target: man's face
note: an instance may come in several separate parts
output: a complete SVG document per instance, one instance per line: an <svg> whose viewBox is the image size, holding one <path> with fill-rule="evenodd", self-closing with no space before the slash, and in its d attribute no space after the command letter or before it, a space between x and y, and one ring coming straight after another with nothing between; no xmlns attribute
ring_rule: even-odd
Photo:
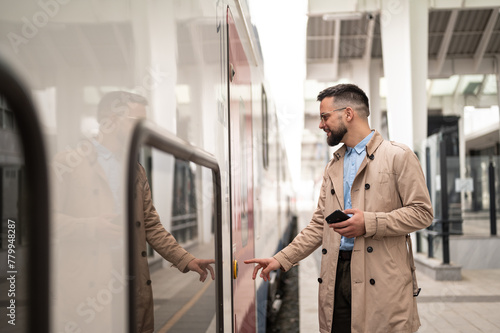
<svg viewBox="0 0 500 333"><path fill-rule="evenodd" d="M114 108L111 116L107 117L108 121L108 125L111 124L113 129L108 132L120 140L125 138L130 135L136 124L138 120L146 118L147 113L146 108L143 104L137 103L129 102L125 105L121 105Z"/></svg>
<svg viewBox="0 0 500 333"><path fill-rule="evenodd" d="M334 104L334 97L326 97L321 101L320 106L320 115L321 119L320 121L319 128L324 130L327 134L327 141L328 145L333 146L338 145L342 140L347 132L347 129L344 122L342 117L344 113L345 108Z"/></svg>
<svg viewBox="0 0 500 333"><path fill-rule="evenodd" d="M138 120L146 118L146 109L144 105L139 103L128 103L129 111L128 115L127 113L128 118L134 120Z"/></svg>
<svg viewBox="0 0 500 333"><path fill-rule="evenodd" d="M146 118L146 109L144 105L137 103L132 103L128 102L126 107L124 107L124 112L118 117L122 127L128 131L131 130L137 121Z"/></svg>

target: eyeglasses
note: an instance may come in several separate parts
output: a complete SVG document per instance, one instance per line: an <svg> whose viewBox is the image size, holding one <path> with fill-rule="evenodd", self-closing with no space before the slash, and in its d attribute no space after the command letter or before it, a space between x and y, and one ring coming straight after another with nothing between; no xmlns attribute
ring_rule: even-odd
<svg viewBox="0 0 500 333"><path fill-rule="evenodd" d="M325 120L329 119L325 117L325 115L336 111L341 111L346 109L348 107L345 107L337 109L330 111L321 113L320 117L320 121L323 123L327 121Z"/></svg>

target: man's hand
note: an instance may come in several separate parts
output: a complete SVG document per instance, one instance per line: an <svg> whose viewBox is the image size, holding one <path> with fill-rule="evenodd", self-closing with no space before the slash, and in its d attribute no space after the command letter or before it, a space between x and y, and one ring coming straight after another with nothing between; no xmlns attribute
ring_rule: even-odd
<svg viewBox="0 0 500 333"><path fill-rule="evenodd" d="M365 226L364 215L363 211L356 209L346 209L343 213L350 214L354 214L347 220L342 222L334 223L328 225L341 235L349 238L358 237L364 235L366 232Z"/></svg>
<svg viewBox="0 0 500 333"><path fill-rule="evenodd" d="M264 281L268 281L270 280L270 276L269 275L272 270L276 270L282 267L281 266L280 264L275 258L271 257L272 258L259 259L255 259L245 260L244 263L247 264L253 263L257 263L257 265L254 269L252 278L255 280L257 274L260 269L263 268L262 273L261 271L260 277L264 279Z"/></svg>
<svg viewBox="0 0 500 333"><path fill-rule="evenodd" d="M212 259L194 259L189 262L187 266L190 271L194 271L198 273L200 276L200 281L203 282L205 281L208 275L207 269L208 270L209 270L211 274L212 280L214 280L215 276L214 270L210 264L214 264L216 260Z"/></svg>

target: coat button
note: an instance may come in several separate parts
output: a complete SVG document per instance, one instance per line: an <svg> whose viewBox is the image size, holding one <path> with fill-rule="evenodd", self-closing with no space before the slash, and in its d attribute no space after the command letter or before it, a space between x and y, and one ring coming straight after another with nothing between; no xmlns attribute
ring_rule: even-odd
<svg viewBox="0 0 500 333"><path fill-rule="evenodd" d="M141 254L143 257L146 257L147 255L146 251L142 251Z"/></svg>
<svg viewBox="0 0 500 333"><path fill-rule="evenodd" d="M367 249L368 254L369 253L373 252L373 249L370 245Z"/></svg>
<svg viewBox="0 0 500 333"><path fill-rule="evenodd" d="M151 280L147 280L146 284L147 282L147 285L151 285Z"/></svg>
<svg viewBox="0 0 500 333"><path fill-rule="evenodd" d="M331 189L331 194L334 195L335 194L335 190L333 189Z"/></svg>
<svg viewBox="0 0 500 333"><path fill-rule="evenodd" d="M365 188L366 190L370 189L370 184L366 183L368 184L365 184Z"/></svg>
<svg viewBox="0 0 500 333"><path fill-rule="evenodd" d="M140 221L136 221L136 226L139 227L140 227L141 224Z"/></svg>
<svg viewBox="0 0 500 333"><path fill-rule="evenodd" d="M322 249L322 253L325 254L327 253L327 249Z"/></svg>
<svg viewBox="0 0 500 333"><path fill-rule="evenodd" d="M318 278L318 282L321 283L322 283L322 278Z"/></svg>
<svg viewBox="0 0 500 333"><path fill-rule="evenodd" d="M374 158L374 155L372 154L367 157L371 160L375 159Z"/></svg>
<svg viewBox="0 0 500 333"><path fill-rule="evenodd" d="M374 285L375 284L375 280L374 279L370 279L370 281L369 281L371 285Z"/></svg>

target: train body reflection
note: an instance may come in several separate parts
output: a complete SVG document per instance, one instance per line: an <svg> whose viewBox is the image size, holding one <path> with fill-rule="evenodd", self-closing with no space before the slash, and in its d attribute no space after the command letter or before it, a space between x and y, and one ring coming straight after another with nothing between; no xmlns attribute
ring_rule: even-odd
<svg viewBox="0 0 500 333"><path fill-rule="evenodd" d="M242 264L246 258L271 256L289 241L294 219L294 197L289 177L287 159L278 129L275 106L262 71L263 66L257 34L250 24L248 7L245 1L114 1L98 2L50 0L38 1L0 2L0 74L4 83L13 80L23 89L21 96L1 85L2 143L2 251L7 250L7 221L17 221L17 251L30 253L18 268L18 288L25 290L17 296L17 325L0 322L4 332L46 331L57 332L263 332L276 285L251 279L251 268ZM30 152L34 141L44 149L36 162ZM26 118L36 124L40 137L25 128ZM35 199L33 188L40 188L46 201ZM48 213L38 220L27 212L44 211ZM29 230L47 230L47 237L38 237ZM6 283L2 282L1 300L7 302ZM192 156L204 156L212 163L204 164ZM44 262L37 275L33 270L36 263ZM43 304L44 312L38 312L34 304ZM19 106L19 100L26 100L29 107Z"/></svg>

